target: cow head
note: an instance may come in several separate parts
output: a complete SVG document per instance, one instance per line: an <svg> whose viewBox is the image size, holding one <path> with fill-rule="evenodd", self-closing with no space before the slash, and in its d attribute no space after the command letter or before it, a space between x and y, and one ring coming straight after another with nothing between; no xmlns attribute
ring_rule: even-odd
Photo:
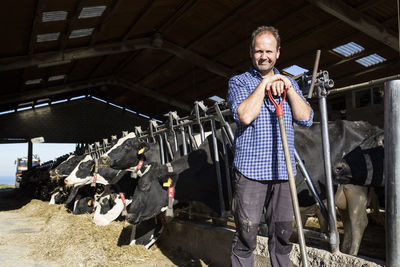
<svg viewBox="0 0 400 267"><path fill-rule="evenodd" d="M140 178L134 192L131 203L128 208L128 214L126 217L127 221L133 224L137 224L145 220L152 218L165 210L168 205L168 188L174 185L176 181L175 174L169 173L167 169L154 163L152 163L150 170Z"/></svg>
<svg viewBox="0 0 400 267"><path fill-rule="evenodd" d="M110 150L101 157L101 164L104 166L108 166L115 169L127 169L134 166L138 165L139 161L144 155L145 152L149 150L149 145L146 143L140 141L135 137L134 133L130 133L125 137L121 138Z"/></svg>
<svg viewBox="0 0 400 267"><path fill-rule="evenodd" d="M51 180L52 179L59 180L64 178L68 176L85 156L83 155L77 156L79 155L70 155L69 157L55 168L49 171Z"/></svg>
<svg viewBox="0 0 400 267"><path fill-rule="evenodd" d="M349 183L351 180L351 169L348 163L343 159L339 160L341 161L335 163L332 168L333 170L333 178L335 182L336 183L340 184L341 183Z"/></svg>

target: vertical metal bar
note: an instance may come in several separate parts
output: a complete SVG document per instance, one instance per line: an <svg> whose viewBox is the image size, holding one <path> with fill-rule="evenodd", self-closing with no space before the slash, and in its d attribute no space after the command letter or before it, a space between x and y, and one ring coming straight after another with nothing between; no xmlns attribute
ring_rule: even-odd
<svg viewBox="0 0 400 267"><path fill-rule="evenodd" d="M158 135L159 139L160 152L161 160L161 164L163 165L165 164L165 160L164 145L163 139L161 134Z"/></svg>
<svg viewBox="0 0 400 267"><path fill-rule="evenodd" d="M173 135L174 142L175 152L179 151L178 150L178 144L176 132L174 130Z"/></svg>
<svg viewBox="0 0 400 267"><path fill-rule="evenodd" d="M212 132L213 148L214 152L215 166L217 177L218 188L219 198L220 202L221 216L225 218L226 214L224 199L223 195L222 186L221 174L219 156L218 151L218 147L216 135L216 129L215 120L213 119L212 118L211 123Z"/></svg>
<svg viewBox="0 0 400 267"><path fill-rule="evenodd" d="M166 131L164 134L164 137L167 148L170 160L172 161L174 158L174 157L170 143L168 140L168 135Z"/></svg>
<svg viewBox="0 0 400 267"><path fill-rule="evenodd" d="M230 207L232 202L232 189L230 168L228 160L228 155L227 142L226 138L225 133L221 131L223 144L223 150L225 170L226 183L228 195L228 207Z"/></svg>
<svg viewBox="0 0 400 267"><path fill-rule="evenodd" d="M28 143L28 169L29 171L32 167L32 163L33 151L33 144L31 140L29 140Z"/></svg>
<svg viewBox="0 0 400 267"><path fill-rule="evenodd" d="M385 195L386 217L386 266L400 266L400 178L400 121L400 80L393 80L391 81L385 82L384 111L384 131L385 145L385 159L384 167L385 177Z"/></svg>
<svg viewBox="0 0 400 267"><path fill-rule="evenodd" d="M183 155L187 155L188 151L187 153L186 138L186 136L184 126L181 126L181 131L182 141L183 151Z"/></svg>
<svg viewBox="0 0 400 267"><path fill-rule="evenodd" d="M199 108L199 104L197 101L195 104L195 113L196 117L200 130L201 139L201 143L203 143L205 139L205 136L204 129L201 123L200 118Z"/></svg>
<svg viewBox="0 0 400 267"><path fill-rule="evenodd" d="M328 204L329 220L329 235L331 250L332 253L335 253L339 251L339 241L337 229L336 218L336 211L334 201L333 187L332 180L331 166L330 149L327 114L326 91L322 84L318 88L318 92L319 104L321 119L321 131L323 150L324 164L326 179L327 200Z"/></svg>
<svg viewBox="0 0 400 267"><path fill-rule="evenodd" d="M322 214L326 220L327 221L329 221L329 216L325 206L319 197L319 196L315 188L315 186L303 162L299 154L296 149L294 149L295 159L297 160L300 170L304 177L309 189L313 196L316 202L319 204L321 211Z"/></svg>
<svg viewBox="0 0 400 267"><path fill-rule="evenodd" d="M198 149L198 147L194 137L193 136L193 132L192 127L190 124L188 127L188 132L191 143L191 148L192 148L191 150L193 151Z"/></svg>

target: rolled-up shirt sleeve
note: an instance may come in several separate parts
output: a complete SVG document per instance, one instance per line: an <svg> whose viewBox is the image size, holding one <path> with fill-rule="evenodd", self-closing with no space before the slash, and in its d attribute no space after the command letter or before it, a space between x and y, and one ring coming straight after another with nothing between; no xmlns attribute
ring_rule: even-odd
<svg viewBox="0 0 400 267"><path fill-rule="evenodd" d="M303 95L297 83L293 78L289 77L288 77L290 80L294 89L300 96L310 107L311 108L311 112L309 118L306 120L297 120L293 118L293 121L300 126L306 127L310 127L311 126L313 122L314 112L310 105L306 99Z"/></svg>
<svg viewBox="0 0 400 267"><path fill-rule="evenodd" d="M232 113L233 117L236 122L240 123L239 117L237 111L238 107L250 94L248 90L246 88L245 84L236 77L238 76L234 76L229 80L228 84L228 88L227 97L226 97L228 105Z"/></svg>

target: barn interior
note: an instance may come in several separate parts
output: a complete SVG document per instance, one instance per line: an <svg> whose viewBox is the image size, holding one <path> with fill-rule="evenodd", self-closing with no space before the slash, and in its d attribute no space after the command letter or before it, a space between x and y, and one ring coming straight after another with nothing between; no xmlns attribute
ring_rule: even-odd
<svg viewBox="0 0 400 267"><path fill-rule="evenodd" d="M181 117L190 113L195 101L203 101L205 105L212 105L216 99L225 98L229 78L248 69L250 65L248 48L250 33L260 25L273 25L279 29L281 37L281 54L276 67L286 74L299 78L303 72L312 72L317 50L321 50L319 69L327 71L335 86L332 94L328 95L329 119L367 120L376 125L383 127L383 81L399 77L399 68L398 7L394 0L376 0L372 1L350 0L243 1L170 0L160 1L151 0L131 1L126 0L2 1L1 17L3 41L0 46L0 143L23 142L39 136L49 143L92 143L125 130L130 132L136 126L148 127L150 119L163 123L169 111L176 111ZM361 83L365 85L352 91L335 90ZM318 114L318 105L315 97L310 100Z"/></svg>
<svg viewBox="0 0 400 267"><path fill-rule="evenodd" d="M277 1L245 0L135 0L54 0L18 1L4 0L0 9L3 41L0 46L0 143L28 143L28 154L32 155L32 139L52 143L92 144L115 135L120 137L123 131L134 131L137 125L146 130L152 122L166 123L168 113L175 110L180 117L192 115L195 102L201 101L208 107L225 98L229 78L247 70L251 63L249 57L250 33L260 25L272 25L278 28L281 36L281 54L276 66L281 72L301 82L304 74L310 75L314 67L317 50L321 51L318 69L327 73L334 83L327 96L328 119L364 120L383 128L383 108L384 82L400 78L400 56L399 34L400 20L398 0L286 0ZM315 95L309 100L316 113L315 121L319 120L318 100Z"/></svg>

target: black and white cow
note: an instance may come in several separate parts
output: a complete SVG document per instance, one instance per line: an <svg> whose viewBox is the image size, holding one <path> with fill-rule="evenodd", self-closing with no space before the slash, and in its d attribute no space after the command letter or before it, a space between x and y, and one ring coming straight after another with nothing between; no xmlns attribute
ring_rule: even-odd
<svg viewBox="0 0 400 267"><path fill-rule="evenodd" d="M217 182L213 157L212 141L207 141L197 150L190 153L186 156L171 162L172 170L176 175L175 198L179 201L199 201L205 204L213 210L220 214ZM307 128L295 127L295 146L303 160L321 198L325 200L325 175L323 161L322 143L319 123L315 123L312 127ZM381 134L382 130L366 122L336 121L328 124L329 130L332 162L337 162L344 154L349 152L359 145L366 139ZM146 190L141 190L139 185L132 199L128 212L129 222L136 223L150 216L156 211L160 212L169 203L165 188L160 187L160 176L167 176L168 168L164 165L153 178L149 175L138 179L146 179L149 186ZM296 182L299 198L300 206L305 207L315 205L315 201L308 188L301 173L296 174ZM109 154L108 162L113 162L113 167L129 168L129 162L134 162L140 147L136 147L128 157L121 149L119 154ZM223 157L219 157L223 166ZM129 147L138 146L134 144Z"/></svg>
<svg viewBox="0 0 400 267"><path fill-rule="evenodd" d="M342 251L352 255L357 255L359 247L364 231L368 225L367 206L371 208L372 212L371 217L377 224L384 225L384 217L379 211L379 207L384 207L384 160L383 133L368 139L348 153L344 155L342 159L333 165L333 170L334 182L338 184L338 189L335 198L335 203L341 216L345 230L342 246Z"/></svg>

